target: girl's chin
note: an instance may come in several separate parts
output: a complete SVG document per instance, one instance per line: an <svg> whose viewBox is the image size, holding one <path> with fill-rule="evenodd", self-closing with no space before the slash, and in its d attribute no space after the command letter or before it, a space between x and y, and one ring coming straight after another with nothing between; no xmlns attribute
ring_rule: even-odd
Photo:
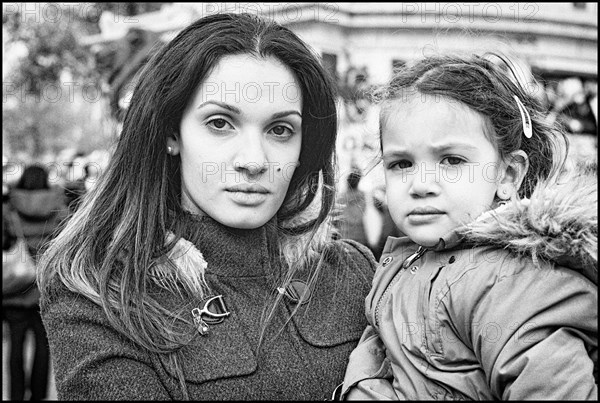
<svg viewBox="0 0 600 403"><path fill-rule="evenodd" d="M413 242L425 247L432 247L436 246L439 242L440 238L441 238L447 233L442 231L430 231L426 234L416 233L413 230L412 234L411 232L405 233Z"/></svg>
<svg viewBox="0 0 600 403"><path fill-rule="evenodd" d="M436 247L435 246L439 243L439 239L441 238L437 238L435 241L430 239L421 241L415 241L417 244L426 248Z"/></svg>

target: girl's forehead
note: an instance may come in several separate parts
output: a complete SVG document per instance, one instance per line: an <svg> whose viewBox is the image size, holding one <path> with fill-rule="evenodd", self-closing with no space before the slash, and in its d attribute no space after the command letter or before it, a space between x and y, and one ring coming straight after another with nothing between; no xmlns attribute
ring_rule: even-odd
<svg viewBox="0 0 600 403"><path fill-rule="evenodd" d="M410 130L414 128L425 128L443 133L450 128L475 128L483 130L485 125L485 118L478 112L461 102L453 99L436 95L424 95L412 97L407 99L398 99L394 100L386 107L382 109L382 129L385 130L393 127Z"/></svg>
<svg viewBox="0 0 600 403"><path fill-rule="evenodd" d="M478 112L474 110L464 103L453 98L437 94L425 94L417 93L413 95L389 100L387 108L388 114L402 115L403 114L426 113L432 114L431 118L441 119L446 118L455 119L459 119L465 116L477 115L481 117Z"/></svg>
<svg viewBox="0 0 600 403"><path fill-rule="evenodd" d="M486 121L482 115L461 102L441 96L430 95L426 96L395 100L383 111L383 117L381 124L382 145L391 144L406 144L407 147L426 144L439 145L445 142L456 142L489 143L486 134Z"/></svg>

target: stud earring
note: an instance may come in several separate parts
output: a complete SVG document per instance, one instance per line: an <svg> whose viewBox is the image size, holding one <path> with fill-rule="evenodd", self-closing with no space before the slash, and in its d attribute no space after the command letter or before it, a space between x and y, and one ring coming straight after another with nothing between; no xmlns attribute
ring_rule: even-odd
<svg viewBox="0 0 600 403"><path fill-rule="evenodd" d="M170 156L171 155L173 154L173 148L171 146L167 146L167 152Z"/></svg>
<svg viewBox="0 0 600 403"><path fill-rule="evenodd" d="M507 204L510 198L510 192L508 188L504 186L502 186L498 191L498 196L499 200L498 201L498 205L501 206Z"/></svg>

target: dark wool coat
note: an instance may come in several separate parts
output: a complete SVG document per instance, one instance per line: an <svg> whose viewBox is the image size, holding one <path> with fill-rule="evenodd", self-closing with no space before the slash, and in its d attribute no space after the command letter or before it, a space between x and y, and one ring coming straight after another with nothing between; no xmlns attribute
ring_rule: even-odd
<svg viewBox="0 0 600 403"><path fill-rule="evenodd" d="M415 256L418 246L406 238L389 238L375 275L373 288L366 300L366 312L370 325L351 357L341 394L348 399L453 400L538 400L598 399L597 374L598 350L597 235L597 176L573 175L558 186L539 186L530 199L512 203L487 213L469 225L447 234L437 246Z"/></svg>
<svg viewBox="0 0 600 403"><path fill-rule="evenodd" d="M211 325L208 334L201 335L193 329L195 336L190 344L182 348L182 365L191 400L285 400L289 399L322 400L329 398L335 387L342 381L349 354L356 345L365 326L364 299L369 290L375 265L372 255L366 247L352 241L334 241L329 248L329 256L310 301L285 325L295 304L289 299L277 310L273 321L267 329L262 352L256 353L262 314L273 304L266 301L276 292L281 266L274 257L276 251L272 234L266 226L253 230L235 230L221 225L207 216L191 221L184 235L202 254L207 263L206 280L214 293L222 295L231 314L222 323ZM48 334L59 399L71 400L110 399L183 399L174 370L165 358L141 348L111 327L102 309L87 298L68 290L54 278L49 304L43 306L42 315ZM147 290L165 306L190 312L199 305L158 289Z"/></svg>

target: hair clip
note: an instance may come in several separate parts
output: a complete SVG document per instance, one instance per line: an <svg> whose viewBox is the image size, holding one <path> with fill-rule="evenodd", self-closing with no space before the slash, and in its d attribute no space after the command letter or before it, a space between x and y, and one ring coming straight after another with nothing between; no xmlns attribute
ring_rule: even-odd
<svg viewBox="0 0 600 403"><path fill-rule="evenodd" d="M532 125L530 116L527 110L520 100L516 95L512 95L516 101L521 114L523 129L523 130L525 137L530 138L532 137Z"/></svg>

